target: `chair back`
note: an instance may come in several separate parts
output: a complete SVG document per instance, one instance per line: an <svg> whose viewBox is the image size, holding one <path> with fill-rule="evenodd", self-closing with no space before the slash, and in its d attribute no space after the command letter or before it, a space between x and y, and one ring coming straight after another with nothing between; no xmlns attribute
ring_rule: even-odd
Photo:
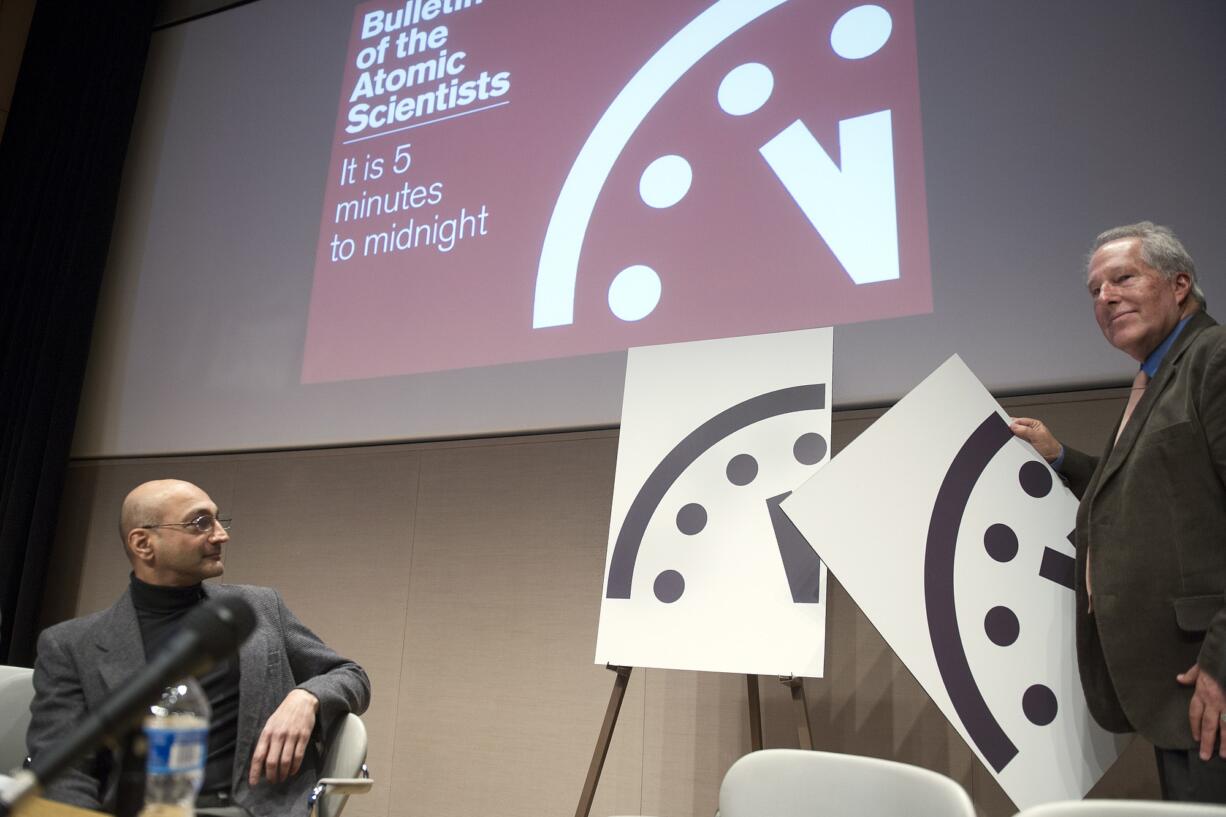
<svg viewBox="0 0 1226 817"><path fill-rule="evenodd" d="M1091 799L1087 800L1054 802L1024 809L1016 817L1226 817L1226 806L1199 803L1135 800Z"/></svg>
<svg viewBox="0 0 1226 817"><path fill-rule="evenodd" d="M320 771L320 778L357 778L363 776L368 744L366 729L360 717L349 712L333 728L326 742L326 750ZM325 792L316 805L316 817L337 817L347 801L349 795L340 793L331 794Z"/></svg>
<svg viewBox="0 0 1226 817"><path fill-rule="evenodd" d="M719 795L719 817L898 817L976 817L968 794L957 782L936 772L902 763L874 758L809 750L774 749L754 751L736 761L724 776Z"/></svg>
<svg viewBox="0 0 1226 817"><path fill-rule="evenodd" d="M21 767L26 757L26 734L30 719L30 703L34 695L32 679L33 669L0 665L0 773L9 773Z"/></svg>

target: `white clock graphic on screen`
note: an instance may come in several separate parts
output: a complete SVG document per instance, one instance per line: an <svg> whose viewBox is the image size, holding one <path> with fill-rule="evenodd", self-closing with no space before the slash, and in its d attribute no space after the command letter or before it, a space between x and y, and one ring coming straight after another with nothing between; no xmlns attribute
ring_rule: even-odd
<svg viewBox="0 0 1226 817"><path fill-rule="evenodd" d="M856 285L899 279L899 259L891 110L885 109L839 121L838 164L832 159L800 118L769 138L749 160L760 163L764 171L775 175L815 230L815 240L823 240ZM535 329L573 324L576 282L581 249L598 198L613 167L632 135L668 90L707 53L749 23L783 4L787 0L720 0L681 29L642 66L610 104L580 150L564 182L546 232L537 271L532 322ZM608 292L609 311L623 321L639 321L653 313L661 298L669 273L635 260L630 249L622 267L613 277ZM826 46L844 60L868 59L888 42L893 28L889 12L877 5L865 4L848 9L832 26ZM749 117L769 101L775 85L768 59L744 62L728 71L711 93L711 103L730 117ZM693 177L692 165L683 155L663 154L641 168L638 194L645 207L663 209L677 204L689 194Z"/></svg>

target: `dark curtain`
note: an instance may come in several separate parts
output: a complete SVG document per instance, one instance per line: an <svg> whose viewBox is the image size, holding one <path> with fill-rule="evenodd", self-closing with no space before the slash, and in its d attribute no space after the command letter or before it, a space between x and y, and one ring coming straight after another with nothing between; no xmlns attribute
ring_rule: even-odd
<svg viewBox="0 0 1226 817"><path fill-rule="evenodd" d="M121 173L150 41L154 8L153 1L40 0L35 8L12 105L0 148L0 663L29 665L33 657L44 585L51 569L50 552L104 266L106 261Z"/></svg>

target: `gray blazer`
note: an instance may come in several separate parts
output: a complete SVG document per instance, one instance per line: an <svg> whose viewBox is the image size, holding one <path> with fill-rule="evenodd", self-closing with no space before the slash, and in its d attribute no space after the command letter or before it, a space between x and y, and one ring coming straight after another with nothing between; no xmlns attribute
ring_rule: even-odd
<svg viewBox="0 0 1226 817"><path fill-rule="evenodd" d="M1080 499L1076 531L1077 636L1080 673L1091 713L1102 726L1116 732L1137 731L1157 747L1175 749L1193 747L1187 713L1192 689L1176 683L1175 675L1197 664L1219 682L1226 683L1226 330L1201 311L1193 316L1163 360L1116 445L1114 428L1102 456L1097 459L1067 448L1061 470ZM1089 611L1085 583L1087 553L1093 594L1093 613Z"/></svg>
<svg viewBox="0 0 1226 817"><path fill-rule="evenodd" d="M339 714L364 712L370 700L370 681L361 667L329 649L287 609L276 590L249 585L205 585L206 597L242 596L256 612L256 629L240 650L240 708L232 789L234 801L257 817L308 814L307 801L320 761L319 736L326 733ZM35 690L26 745L32 757L58 742L91 711L146 663L137 615L127 590L109 609L49 627L40 635L33 679ZM296 687L312 692L320 701L315 743L308 749L299 774L280 784L261 783L253 788L246 783L250 760L263 724L290 691ZM107 751L77 764L47 786L45 797L92 809L113 808L118 776Z"/></svg>

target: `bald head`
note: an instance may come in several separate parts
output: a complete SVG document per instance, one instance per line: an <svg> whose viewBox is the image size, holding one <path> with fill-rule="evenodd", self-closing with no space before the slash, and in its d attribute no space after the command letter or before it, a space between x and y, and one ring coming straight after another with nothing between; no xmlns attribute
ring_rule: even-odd
<svg viewBox="0 0 1226 817"><path fill-rule="evenodd" d="M127 555L137 578L148 583L163 586L188 586L223 574L222 552L229 539L223 525L217 523L218 507L202 489L186 481L167 479L147 482L137 486L126 497L121 507L120 530Z"/></svg>
<svg viewBox="0 0 1226 817"><path fill-rule="evenodd" d="M181 480L171 479L163 479L150 481L140 484L129 492L122 503L120 519L120 534L126 549L130 532L143 526L162 523L165 510L173 499L181 497L185 494L204 494L197 486Z"/></svg>

